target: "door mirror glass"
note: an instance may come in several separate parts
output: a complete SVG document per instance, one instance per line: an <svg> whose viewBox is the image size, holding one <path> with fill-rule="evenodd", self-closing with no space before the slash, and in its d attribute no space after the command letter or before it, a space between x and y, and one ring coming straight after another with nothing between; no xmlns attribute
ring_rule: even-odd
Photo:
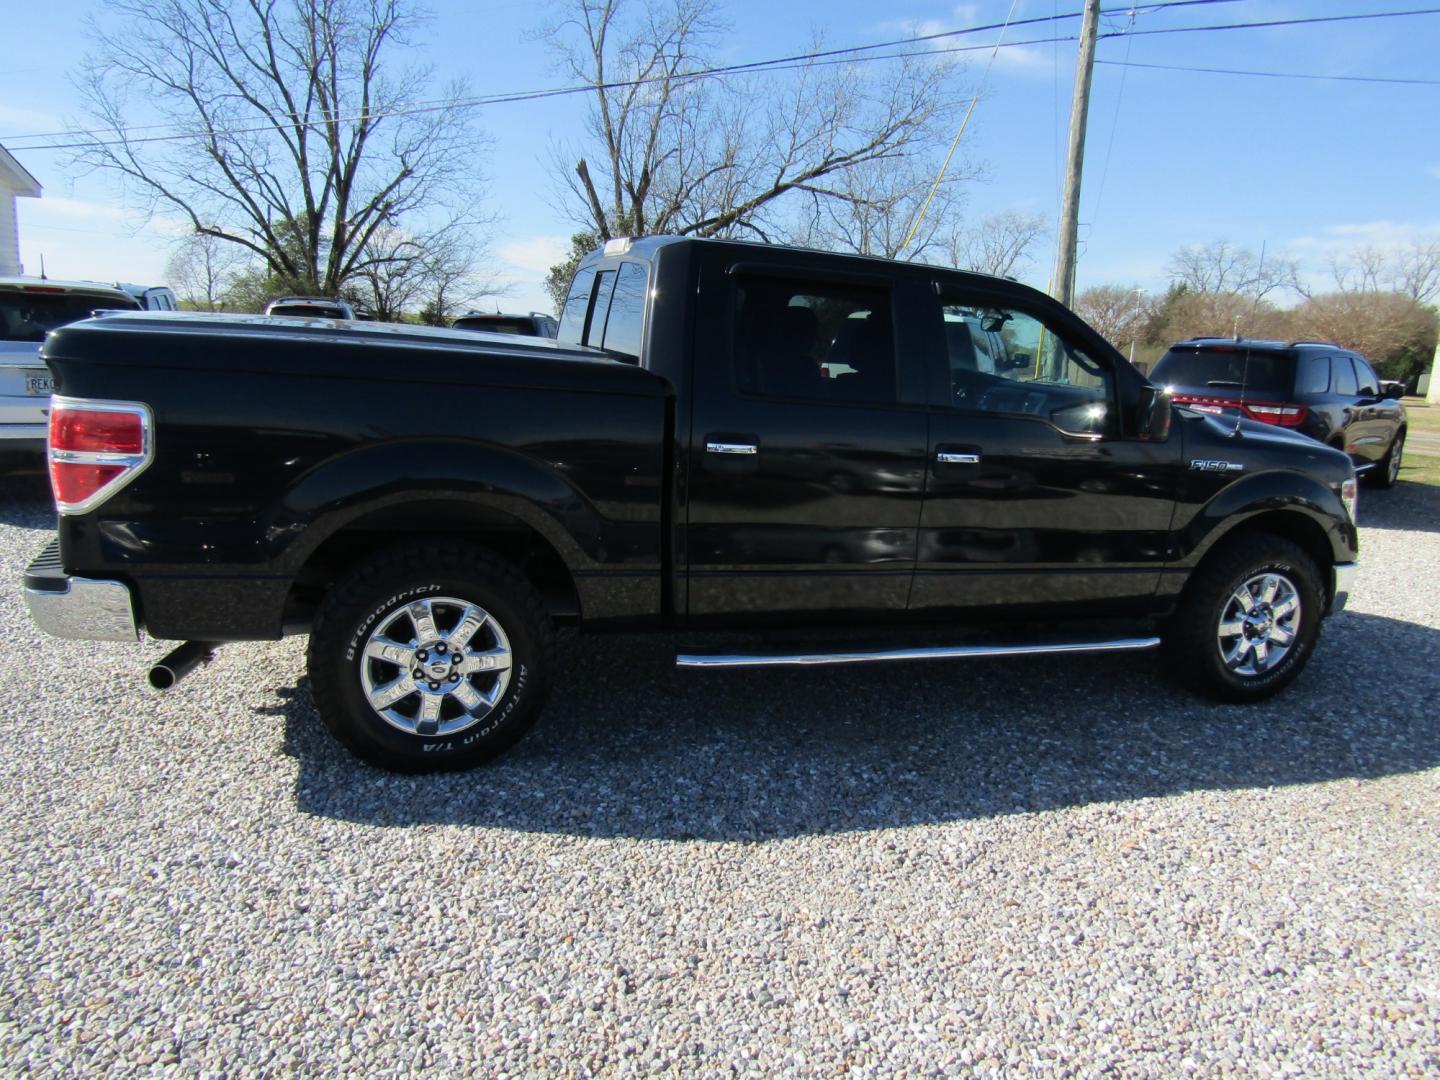
<svg viewBox="0 0 1440 1080"><path fill-rule="evenodd" d="M1170 397L1163 389L1152 385L1147 385L1141 389L1139 408L1139 434L1143 441L1164 442L1168 437L1170 429L1173 409Z"/></svg>

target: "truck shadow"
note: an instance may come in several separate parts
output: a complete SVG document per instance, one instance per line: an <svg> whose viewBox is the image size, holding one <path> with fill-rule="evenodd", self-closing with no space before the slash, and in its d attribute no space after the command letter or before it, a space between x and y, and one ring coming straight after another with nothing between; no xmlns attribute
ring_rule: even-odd
<svg viewBox="0 0 1440 1080"><path fill-rule="evenodd" d="M1351 612L1329 621L1319 652L1300 681L1279 699L1257 707L1218 706L1173 689L1161 676L1162 660L1149 654L717 674L676 672L664 647L617 639L580 639L564 650L563 673L539 727L499 763L469 773L413 777L391 776L356 762L325 733L303 684L285 705L286 748L299 762L297 801L304 812L383 826L446 824L584 836L671 840L747 841L912 826L1203 791L1279 786L1410 773L1440 764L1440 727L1432 718L1440 677L1432 662L1440 648L1440 630Z"/></svg>

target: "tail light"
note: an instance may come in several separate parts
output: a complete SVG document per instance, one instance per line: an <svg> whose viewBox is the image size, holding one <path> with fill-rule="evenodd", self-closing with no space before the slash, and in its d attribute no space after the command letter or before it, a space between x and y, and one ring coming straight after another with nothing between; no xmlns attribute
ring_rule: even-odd
<svg viewBox="0 0 1440 1080"><path fill-rule="evenodd" d="M1251 419L1284 427L1299 427L1305 419L1308 411L1304 404L1246 402L1241 404L1242 411Z"/></svg>
<svg viewBox="0 0 1440 1080"><path fill-rule="evenodd" d="M133 480L153 459L153 424L149 407L141 403L76 399L53 396L49 423L48 456L51 485L58 511L63 514L78 514L88 512Z"/></svg>

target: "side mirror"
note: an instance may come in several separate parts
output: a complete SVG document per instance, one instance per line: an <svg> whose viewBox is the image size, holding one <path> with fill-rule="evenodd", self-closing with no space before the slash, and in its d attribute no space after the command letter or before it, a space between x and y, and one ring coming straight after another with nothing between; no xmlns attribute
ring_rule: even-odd
<svg viewBox="0 0 1440 1080"><path fill-rule="evenodd" d="M1379 385L1380 387L1380 397L1387 399L1400 399L1405 395L1407 388L1405 383L1397 381L1381 381Z"/></svg>
<svg viewBox="0 0 1440 1080"><path fill-rule="evenodd" d="M1171 398L1163 389L1149 384L1141 388L1138 410L1140 438L1145 441L1162 442L1167 441L1170 430L1173 410Z"/></svg>

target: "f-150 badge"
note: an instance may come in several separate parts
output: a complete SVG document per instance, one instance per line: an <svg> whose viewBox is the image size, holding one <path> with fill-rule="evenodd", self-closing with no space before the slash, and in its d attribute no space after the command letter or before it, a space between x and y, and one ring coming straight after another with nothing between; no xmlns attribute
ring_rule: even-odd
<svg viewBox="0 0 1440 1080"><path fill-rule="evenodd" d="M1220 460L1191 460L1190 465L1191 470L1207 472L1234 472L1243 471L1244 467L1242 463Z"/></svg>

